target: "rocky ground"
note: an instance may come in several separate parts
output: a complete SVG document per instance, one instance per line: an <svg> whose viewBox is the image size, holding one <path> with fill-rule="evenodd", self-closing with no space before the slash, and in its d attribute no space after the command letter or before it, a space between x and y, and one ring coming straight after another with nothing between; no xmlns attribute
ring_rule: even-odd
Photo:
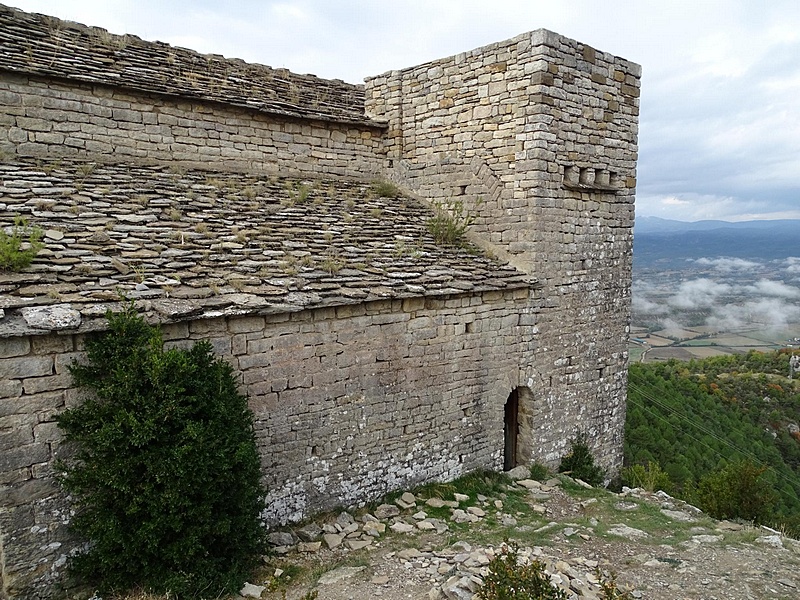
<svg viewBox="0 0 800 600"><path fill-rule="evenodd" d="M528 479L522 470L513 482L486 481L481 493L444 484L388 498L386 503L359 511L331 514L300 527L270 534L276 554L268 559L261 576L241 591L246 597L304 599L315 590L319 600L381 599L386 600L435 600L472 598L490 561L506 540L518 544L521 557L543 561L552 580L571 592L573 598L602 598L597 578L615 573L620 588L629 590L633 598L660 600L727 600L800 598L800 543L769 529L710 519L696 509L662 493L628 490L619 495L586 486L562 476L543 483Z"/></svg>

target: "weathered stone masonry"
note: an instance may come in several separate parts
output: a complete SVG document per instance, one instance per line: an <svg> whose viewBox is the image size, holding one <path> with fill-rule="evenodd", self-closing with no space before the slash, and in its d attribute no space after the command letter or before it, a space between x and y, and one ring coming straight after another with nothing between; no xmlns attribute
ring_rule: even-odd
<svg viewBox="0 0 800 600"><path fill-rule="evenodd" d="M457 199L480 216L473 229L514 265L539 277L546 303L539 315L539 342L535 364L549 366L536 374L534 396L554 407L572 405L564 412L575 417L586 412L586 398L622 397L625 389L625 330L630 308L630 281L640 67L543 29L466 53L366 80L367 115L388 120L387 146L390 176L423 196L440 200ZM592 407L591 435L612 435L616 441L599 450L610 465L621 462L620 415L600 401ZM569 431L582 424L571 417L562 422L563 443L544 455L551 462L565 447Z"/></svg>
<svg viewBox="0 0 800 600"><path fill-rule="evenodd" d="M577 430L585 430L601 463L613 472L621 463L640 67L544 30L431 63L377 76L358 86L194 52L0 7L0 227L21 215L45 232L45 247L28 270L0 275L0 598L45 598L57 594L67 556L78 546L67 530L70 507L53 478L53 463L63 450L53 416L81 399L66 368L81 356L85 337L104 327L104 310L120 308L118 290L134 300L145 318L162 324L168 345L186 345L205 338L233 364L252 405L269 499L268 523L285 523L334 506L359 504L390 490L486 468L537 461L555 465ZM432 202L462 204L477 216L469 237L487 256L436 244L424 227ZM384 199L371 193L369 181L377 177L396 181L407 193ZM517 414L513 433L503 413L513 400Z"/></svg>
<svg viewBox="0 0 800 600"><path fill-rule="evenodd" d="M530 327L519 324L529 308L528 289L460 297L394 300L269 316L223 317L164 326L168 344L187 344L205 338L238 369L255 414L257 439L264 452L265 482L269 488L270 521L283 523L303 517L310 512L359 503L365 499L416 482L446 478L501 461L496 432L502 431L502 409L508 390L520 384L520 356L530 352ZM52 477L51 453L61 437L52 416L80 400L76 390L71 389L67 365L81 357L82 335L53 335L22 338L3 346L2 373L4 393L14 399L0 401L0 414L13 428L0 439L10 447L0 461L9 493L0 521L15 543L5 546L7 564L45 584L54 582L72 542L62 527L69 515Z"/></svg>
<svg viewBox="0 0 800 600"><path fill-rule="evenodd" d="M376 124L357 124L277 118L255 110L212 102L132 93L102 85L66 83L27 76L11 77L0 83L0 102L4 119L9 124L0 134L0 147L10 147L18 156L40 158L113 156L118 160L141 160L189 166L217 164L220 168L285 174L294 173L347 175L356 171L376 177L383 169L380 155L382 127Z"/></svg>

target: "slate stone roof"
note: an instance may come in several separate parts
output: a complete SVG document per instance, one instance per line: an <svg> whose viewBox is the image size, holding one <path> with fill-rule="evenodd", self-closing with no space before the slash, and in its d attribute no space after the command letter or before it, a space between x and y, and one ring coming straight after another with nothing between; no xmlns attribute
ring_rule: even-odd
<svg viewBox="0 0 800 600"><path fill-rule="evenodd" d="M108 307L120 301L120 295L143 302L163 321L186 319L193 316L297 311L307 307L342 305L374 300L528 287L531 281L519 272L477 252L437 244L425 228L431 211L415 199L399 196L379 197L369 182L343 179L301 180L213 171L182 171L164 167L65 162L6 162L0 165L0 224L9 232L16 215L42 231L45 247L23 272L0 272L0 336L18 334L31 327L35 307L61 305L80 313L78 321L52 328L92 329Z"/></svg>
<svg viewBox="0 0 800 600"><path fill-rule="evenodd" d="M132 35L116 36L101 28L91 27L43 15L23 12L0 4L0 69L42 76L64 78L180 97L219 102L284 116L350 123L373 127L385 126L364 116L364 86L304 75L216 55L208 55L158 42L149 42Z"/></svg>

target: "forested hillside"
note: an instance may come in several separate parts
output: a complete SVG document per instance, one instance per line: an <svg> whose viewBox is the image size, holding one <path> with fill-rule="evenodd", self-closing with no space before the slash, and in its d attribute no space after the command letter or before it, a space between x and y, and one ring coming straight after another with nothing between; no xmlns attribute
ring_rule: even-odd
<svg viewBox="0 0 800 600"><path fill-rule="evenodd" d="M698 361L643 364L632 364L629 369L628 415L626 422L625 460L628 467L640 465L634 469L626 468L624 477L629 485L638 478L697 504L706 511L720 517L740 517L784 527L800 533L800 384L788 378L790 350L771 353L751 352L745 355L716 357Z"/></svg>

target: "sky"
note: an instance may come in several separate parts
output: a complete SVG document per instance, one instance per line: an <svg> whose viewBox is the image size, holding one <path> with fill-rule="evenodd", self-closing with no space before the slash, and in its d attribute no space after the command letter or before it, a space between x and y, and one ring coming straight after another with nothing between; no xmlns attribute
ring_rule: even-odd
<svg viewBox="0 0 800 600"><path fill-rule="evenodd" d="M482 0L225 0L0 0L23 10L50 15L192 49L357 83L370 76L462 52L543 27L637 63L643 66L636 217L651 216L688 221L719 219L734 221L754 219L800 218L800 3L796 0Z"/></svg>

